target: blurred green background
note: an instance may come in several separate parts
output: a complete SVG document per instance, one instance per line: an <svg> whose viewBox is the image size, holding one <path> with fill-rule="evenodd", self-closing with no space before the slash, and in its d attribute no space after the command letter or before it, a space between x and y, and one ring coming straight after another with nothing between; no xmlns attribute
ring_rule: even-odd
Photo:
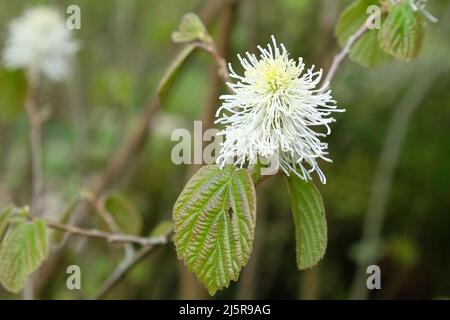
<svg viewBox="0 0 450 320"><path fill-rule="evenodd" d="M394 62L372 69L364 68L350 61L344 63L333 82L333 96L347 112L339 115L328 140L333 164L321 163L329 182L320 186L327 213L329 240L326 256L315 269L302 272L296 271L294 232L286 186L281 178L272 179L258 187L258 212L254 250L238 281L213 298L282 299L346 299L355 295L361 279L355 278L358 264L364 266L370 261L380 265L382 273L382 290L372 291L368 297L376 299L437 299L450 297L450 45L450 2L443 0L429 0L428 10L440 19L438 24L428 24L426 41L420 58L410 63ZM236 62L236 54L255 50L256 44L266 44L272 34L285 44L293 57L302 56L306 62L327 69L339 48L333 34L339 14L351 1L321 0L242 0L237 2L197 0L72 0L48 1L0 0L0 47L3 48L8 22L33 4L52 4L64 12L68 5L79 4L82 14L82 28L74 34L82 44L70 80L62 84L45 83L39 91L39 102L51 108L52 114L44 129L44 167L48 216L53 218L96 177L117 147L128 134L144 111L147 100L153 95L165 69L180 47L171 43L171 35L186 12L198 12L205 20L212 34L225 50L229 61ZM215 66L207 54L199 52L190 59L180 75L167 101L152 123L147 144L142 156L130 163L129 174L111 188L126 195L137 208L143 219L143 234L148 234L159 221L170 218L172 206L194 168L173 165L170 156L171 148L176 144L169 139L173 129L182 127L192 130L194 120L205 119L203 110L219 106L217 95L225 89L217 84ZM25 86L22 73L0 69L0 208L8 204L25 205L30 201L30 167L28 149L28 127L23 105ZM43 299L73 299L93 296L123 256L122 248L99 241L73 237L52 268L46 268L37 275L37 297ZM186 273L171 244L161 249L140 263L107 297L118 299L207 298L207 293ZM79 265L82 271L82 291L66 290L66 266ZM384 217L373 241L361 241L364 223L374 226L367 218L369 211L375 219ZM99 227L98 220L93 212L86 226ZM0 299L14 299L20 296L8 294L0 288Z"/></svg>

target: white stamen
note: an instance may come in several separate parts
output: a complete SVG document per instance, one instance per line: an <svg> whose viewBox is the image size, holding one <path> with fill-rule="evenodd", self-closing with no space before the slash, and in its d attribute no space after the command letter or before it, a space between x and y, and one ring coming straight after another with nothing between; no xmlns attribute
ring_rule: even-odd
<svg viewBox="0 0 450 320"><path fill-rule="evenodd" d="M321 81L323 70L315 70L314 65L304 73L305 67L302 57L297 60L290 59L287 51L283 44L278 44L272 35L272 44L264 48L258 46L260 53L259 60L253 55L246 53L246 58L238 57L244 69L244 75L239 77L230 66L230 76L238 81L228 84L235 94L221 95L222 104L216 115L216 122L225 125L225 129L218 134L226 136L217 160L222 166L231 161L241 167L260 158L270 158L278 156L282 170L288 175L292 172L306 180L311 179L311 173L316 171L323 184L327 181L317 162L318 158L331 163L331 159L326 158L328 145L319 139L332 133L329 124L336 120L328 116L333 112L341 112L345 110L338 109L330 91L323 92L317 87ZM316 132L317 126L323 126L326 132Z"/></svg>

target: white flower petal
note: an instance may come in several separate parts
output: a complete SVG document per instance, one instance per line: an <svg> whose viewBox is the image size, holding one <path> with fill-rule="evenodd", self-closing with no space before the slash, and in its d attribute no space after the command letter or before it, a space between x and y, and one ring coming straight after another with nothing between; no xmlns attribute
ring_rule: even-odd
<svg viewBox="0 0 450 320"><path fill-rule="evenodd" d="M3 52L3 59L6 66L12 69L18 69L22 68L28 71L33 71L40 72L53 81L60 80L68 75L70 68L70 62L73 56L79 48L78 44L73 40L71 32L66 26L65 21L61 15L54 9L47 7L35 7L26 11L22 16L15 19L10 23L6 42L6 46Z"/></svg>

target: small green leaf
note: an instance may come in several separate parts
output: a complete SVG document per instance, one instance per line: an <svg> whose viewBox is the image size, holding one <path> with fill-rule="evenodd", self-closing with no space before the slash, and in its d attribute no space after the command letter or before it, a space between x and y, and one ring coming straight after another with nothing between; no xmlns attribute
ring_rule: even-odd
<svg viewBox="0 0 450 320"><path fill-rule="evenodd" d="M237 169L230 164L221 169L213 164L201 168L188 183L174 205L173 217L175 224L175 243L178 256L206 287L211 295L215 295L216 291L228 286L231 280L237 281L240 269L247 264L252 248L256 218L256 204L254 184L249 173L246 169Z"/></svg>
<svg viewBox="0 0 450 320"><path fill-rule="evenodd" d="M189 14L184 15L180 23L179 27L177 31L173 32L172 37L172 41L179 43L183 43L198 40L204 41L208 36L207 30L201 20L196 14L192 13L187 13Z"/></svg>
<svg viewBox="0 0 450 320"><path fill-rule="evenodd" d="M286 178L288 185L292 208L295 229L296 247L297 265L299 270L307 269L312 267L318 263L323 257L325 253L327 244L327 227L323 202L321 195L317 189L311 181L304 181L294 174Z"/></svg>
<svg viewBox="0 0 450 320"><path fill-rule="evenodd" d="M9 225L9 221L13 214L13 212L11 208L7 208L7 209L1 212L0 213L0 243L1 243L5 234L8 229Z"/></svg>
<svg viewBox="0 0 450 320"><path fill-rule="evenodd" d="M419 55L422 45L425 33L425 26L422 18L419 13L414 11L411 7L408 1L398 4L392 7L391 11L385 21L379 34L379 41L382 49L397 59L405 61L410 61L414 59Z"/></svg>
<svg viewBox="0 0 450 320"><path fill-rule="evenodd" d="M47 228L42 220L37 220L33 222L25 222L18 225L10 231L3 242L0 247L0 282L4 288L13 293L17 293L23 288L28 276L36 270L48 256L48 243Z"/></svg>
<svg viewBox="0 0 450 320"><path fill-rule="evenodd" d="M338 41L342 47L346 44L350 36L354 34L365 22L368 18L367 8L372 5L379 5L378 0L360 0L353 3L344 10L340 17L335 31ZM381 64L391 59L388 54L382 50L378 42L379 29L374 29L366 32L355 44L351 50L350 57L351 59L360 64L367 67L373 67ZM382 20L385 18L381 16Z"/></svg>
<svg viewBox="0 0 450 320"><path fill-rule="evenodd" d="M169 220L165 220L160 222L151 230L150 237L161 237L166 235L172 231L174 226L173 223L173 221Z"/></svg>
<svg viewBox="0 0 450 320"><path fill-rule="evenodd" d="M117 226L120 231L125 233L134 234L140 234L142 227L142 218L132 203L124 196L118 193L114 193L107 196L104 203L105 210L110 214Z"/></svg>
<svg viewBox="0 0 450 320"><path fill-rule="evenodd" d="M166 71L159 85L157 90L160 101L164 102L167 96L175 81L177 74L188 58L197 46L194 44L190 44L185 46L172 63Z"/></svg>

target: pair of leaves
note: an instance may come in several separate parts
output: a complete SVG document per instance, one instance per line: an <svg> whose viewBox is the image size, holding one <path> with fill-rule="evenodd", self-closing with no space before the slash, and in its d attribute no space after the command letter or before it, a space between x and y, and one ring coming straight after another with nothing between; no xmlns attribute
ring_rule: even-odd
<svg viewBox="0 0 450 320"><path fill-rule="evenodd" d="M11 228L0 246L0 282L4 288L13 293L17 293L23 288L28 277L31 274L40 266L47 257L49 252L49 245L48 241L47 228L42 220L37 220L30 222L26 221L20 223L13 228Z"/></svg>
<svg viewBox="0 0 450 320"><path fill-rule="evenodd" d="M336 36L341 46L345 46L346 43L351 35L352 35L364 24L368 17L367 8L371 6L379 4L378 0L358 0L345 9L339 19L336 29ZM357 41L351 50L350 54L350 58L356 62L364 66L369 67L375 66L389 60L389 56L381 49L378 43L378 39L379 29L373 29L366 32L359 41Z"/></svg>
<svg viewBox="0 0 450 320"><path fill-rule="evenodd" d="M228 286L231 280L237 281L241 267L247 264L252 248L256 218L256 204L254 184L248 169L238 169L231 165L227 165L222 169L215 165L202 167L188 183L176 202L173 213L173 217L175 225L175 243L178 256L206 287L210 294L214 295L216 291ZM293 213L297 251L297 265L300 270L313 267L324 256L327 240L327 230L323 204L320 194L312 182L305 182L295 175L287 178Z"/></svg>
<svg viewBox="0 0 450 320"><path fill-rule="evenodd" d="M172 40L177 43L184 43L193 41L197 40L204 41L208 40L209 35L203 23L197 15L193 13L189 13L184 15L179 25L178 30L172 33Z"/></svg>
<svg viewBox="0 0 450 320"><path fill-rule="evenodd" d="M215 165L210 165L201 168L188 183L176 202L173 212L173 218L175 225L175 243L178 256L206 287L210 294L214 295L216 291L228 286L231 280L237 281L241 267L247 264L252 249L256 219L256 202L254 185L248 171L244 169L238 169L231 165L227 165L222 169Z"/></svg>
<svg viewBox="0 0 450 320"><path fill-rule="evenodd" d="M378 65L390 60L393 57L399 60L405 61L409 61L417 57L420 51L424 36L424 24L419 14L415 12L408 1L404 1L401 3L388 6L388 13L380 16L381 28L368 30L356 43L351 50L350 57L356 62L364 66L369 67ZM354 34L365 22L369 16L367 10L371 6L379 6L381 1L375 0L358 0L345 9L340 18L336 27L336 35L341 46L344 46L350 36Z"/></svg>

